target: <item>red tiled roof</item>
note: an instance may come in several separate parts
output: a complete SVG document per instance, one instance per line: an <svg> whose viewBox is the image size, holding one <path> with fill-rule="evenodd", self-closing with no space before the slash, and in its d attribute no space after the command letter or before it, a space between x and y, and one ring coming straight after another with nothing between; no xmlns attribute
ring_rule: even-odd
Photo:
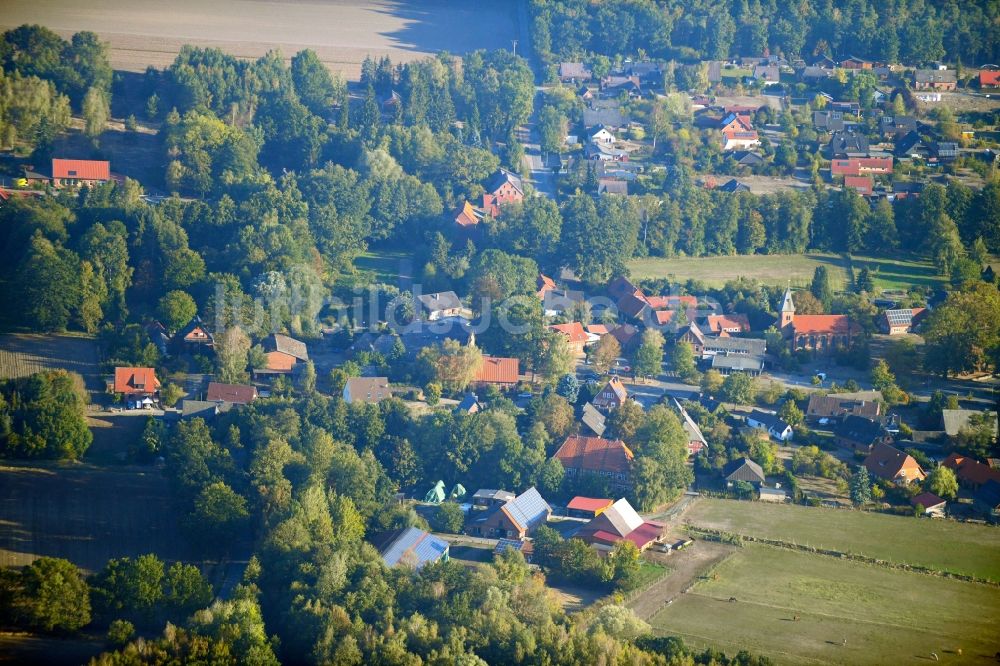
<svg viewBox="0 0 1000 666"><path fill-rule="evenodd" d="M724 314L722 315L707 315L706 320L707 326L711 332L720 333L725 330L735 328L742 332L746 332L750 330L749 320L745 314Z"/></svg>
<svg viewBox="0 0 1000 666"><path fill-rule="evenodd" d="M856 333L859 329L858 323L850 322L848 315L795 315L792 322L795 335L816 333L825 334L833 333L840 334Z"/></svg>
<svg viewBox="0 0 1000 666"><path fill-rule="evenodd" d="M697 297L688 295L668 295L666 296L650 296L645 299L651 308L658 310L666 308L679 308L683 306L690 308L696 308L698 303Z"/></svg>
<svg viewBox="0 0 1000 666"><path fill-rule="evenodd" d="M629 471L634 457L633 453L621 439L613 441L598 437L588 437L572 435L568 437L553 456L561 462L565 468L584 470L590 472L602 472L623 473Z"/></svg>
<svg viewBox="0 0 1000 666"><path fill-rule="evenodd" d="M894 480L905 472L905 478L908 482L925 478L925 474L913 457L887 444L879 443L872 448L871 452L865 460L864 465L872 475L888 480Z"/></svg>
<svg viewBox="0 0 1000 666"><path fill-rule="evenodd" d="M990 480L1000 481L1000 470L996 470L972 458L953 453L940 464L954 471L958 480L964 483L979 486Z"/></svg>
<svg viewBox="0 0 1000 666"><path fill-rule="evenodd" d="M595 512L606 508L612 505L614 501L610 499L593 498L578 496L572 499L567 505L567 509L572 510L588 511Z"/></svg>
<svg viewBox="0 0 1000 666"><path fill-rule="evenodd" d="M572 343L586 342L589 338L581 322L571 322L571 323L551 325L551 329L567 336L567 342Z"/></svg>
<svg viewBox="0 0 1000 666"><path fill-rule="evenodd" d="M536 285L539 297L543 297L545 293L556 288L556 285L553 279L540 273L539 274L536 280Z"/></svg>
<svg viewBox="0 0 1000 666"><path fill-rule="evenodd" d="M654 312L655 320L658 325L665 325L671 322L676 311L672 310L659 310Z"/></svg>
<svg viewBox="0 0 1000 666"><path fill-rule="evenodd" d="M110 180L110 162L104 161L59 159L52 159L52 179L106 180Z"/></svg>
<svg viewBox="0 0 1000 666"><path fill-rule="evenodd" d="M844 187L850 189L854 189L863 194L872 194L874 182L871 176L860 176L846 175L844 178Z"/></svg>
<svg viewBox="0 0 1000 666"><path fill-rule="evenodd" d="M116 367L114 381L114 392L124 394L144 394L156 392L160 387L160 382L156 377L154 368L142 367Z"/></svg>
<svg viewBox="0 0 1000 666"><path fill-rule="evenodd" d="M621 324L609 332L619 342L620 346L625 347L634 339L635 339L639 331L635 327L628 324Z"/></svg>
<svg viewBox="0 0 1000 666"><path fill-rule="evenodd" d="M206 395L206 400L211 402L218 401L223 401L238 404L247 404L253 401L257 396L257 391L256 387L249 385L228 384L215 382L210 382L207 388Z"/></svg>
<svg viewBox="0 0 1000 666"><path fill-rule="evenodd" d="M462 227L471 227L479 224L480 220L474 208L470 202L466 201L456 214L455 219L456 224Z"/></svg>
<svg viewBox="0 0 1000 666"><path fill-rule="evenodd" d="M602 336L607 334L611 331L608 326L604 324L591 324L586 327L586 331L591 334Z"/></svg>
<svg viewBox="0 0 1000 666"><path fill-rule="evenodd" d="M982 86L1000 86L1000 70L983 70L979 72L980 84Z"/></svg>
<svg viewBox="0 0 1000 666"><path fill-rule="evenodd" d="M860 175L862 171L875 171L887 173L892 173L893 169L893 159L889 157L882 158L876 157L862 158L836 159L831 162L831 175L851 175L855 176Z"/></svg>
<svg viewBox="0 0 1000 666"><path fill-rule="evenodd" d="M515 358L511 358L484 356L482 366L476 375L474 382L508 384L516 384L519 376L519 360Z"/></svg>

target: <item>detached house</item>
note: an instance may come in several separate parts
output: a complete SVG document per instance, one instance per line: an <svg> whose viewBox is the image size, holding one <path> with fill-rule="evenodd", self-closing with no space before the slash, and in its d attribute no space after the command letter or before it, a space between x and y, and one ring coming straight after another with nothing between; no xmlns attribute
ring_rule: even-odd
<svg viewBox="0 0 1000 666"><path fill-rule="evenodd" d="M866 418L852 414L848 414L837 423L833 430L838 446L865 452L872 451L876 446L892 444L892 436L880 421Z"/></svg>
<svg viewBox="0 0 1000 666"><path fill-rule="evenodd" d="M362 403L377 403L392 397L388 377L352 377L346 381L342 395L343 399L347 404Z"/></svg>
<svg viewBox="0 0 1000 666"><path fill-rule="evenodd" d="M484 189L482 209L495 218L499 216L501 205L523 201L524 195L524 190L521 178L516 174L502 168L494 173Z"/></svg>
<svg viewBox="0 0 1000 666"><path fill-rule="evenodd" d="M920 307L912 308L887 310L879 317L879 323L881 331L890 335L899 335L913 332L926 315L927 311L926 308Z"/></svg>
<svg viewBox="0 0 1000 666"><path fill-rule="evenodd" d="M765 482L765 475L760 465L751 459L745 457L739 459L733 460L724 467L722 471L723 478L725 479L727 487L731 487L738 481L742 481L759 486Z"/></svg>
<svg viewBox="0 0 1000 666"><path fill-rule="evenodd" d="M228 384L216 382L210 382L207 388L206 395L206 400L210 402L221 402L238 405L243 405L248 404L258 397L258 393L256 387L252 385Z"/></svg>
<svg viewBox="0 0 1000 666"><path fill-rule="evenodd" d="M881 408L879 403L874 400L848 398L834 394L830 395L820 395L814 392L810 397L805 416L809 422L823 424L851 415L857 416L870 420L876 420L881 414Z"/></svg>
<svg viewBox="0 0 1000 666"><path fill-rule="evenodd" d="M92 186L111 181L110 162L106 161L59 159L52 159L52 183L55 188L66 187Z"/></svg>
<svg viewBox="0 0 1000 666"><path fill-rule="evenodd" d="M466 533L472 536L522 540L533 534L538 527L546 523L552 513L552 509L541 496L535 487L531 487L525 492L485 513L485 515L470 522L466 528Z"/></svg>
<svg viewBox="0 0 1000 666"><path fill-rule="evenodd" d="M554 454L553 458L560 461L568 476L579 477L586 475L594 475L606 478L613 487L623 492L628 492L632 488L631 468L635 455L621 439L610 440L599 437L590 437L570 435Z"/></svg>
<svg viewBox="0 0 1000 666"><path fill-rule="evenodd" d="M578 356L584 355L584 346L595 340L591 335L586 332L581 322L569 322L571 323L551 325L549 328L554 331L563 335L571 351Z"/></svg>
<svg viewBox="0 0 1000 666"><path fill-rule="evenodd" d="M285 335L276 333L267 337L263 342L266 360L265 368L253 370L255 374L289 374L293 373L297 363L307 361L309 357L306 345L302 342Z"/></svg>
<svg viewBox="0 0 1000 666"><path fill-rule="evenodd" d="M187 325L176 334L174 338L175 344L181 346L185 351L196 352L205 349L211 349L214 345L214 338L198 316L195 316Z"/></svg>
<svg viewBox="0 0 1000 666"><path fill-rule="evenodd" d="M912 482L925 480L926 475L914 458L906 453L886 444L876 444L865 460L864 465L873 476L901 485L907 485Z"/></svg>
<svg viewBox="0 0 1000 666"><path fill-rule="evenodd" d="M418 300L424 311L425 317L429 322L451 317L458 317L471 319L471 312L467 309L454 291L447 291L429 294L418 295Z"/></svg>
<svg viewBox="0 0 1000 666"><path fill-rule="evenodd" d="M748 317L744 314L725 314L721 315L708 315L703 319L704 330L716 335L724 332L732 334L745 333L750 332L751 329Z"/></svg>
<svg viewBox="0 0 1000 666"><path fill-rule="evenodd" d="M742 150L750 150L761 145L758 133L751 124L750 117L731 113L720 122L721 139L723 151Z"/></svg>
<svg viewBox="0 0 1000 666"><path fill-rule="evenodd" d="M852 158L867 157L869 153L869 146L867 136L850 131L838 131L833 133L828 147L829 155L832 159L844 158Z"/></svg>
<svg viewBox="0 0 1000 666"><path fill-rule="evenodd" d="M628 398L627 390L621 381L618 377L611 377L605 386L593 399L593 403L596 408L604 412L609 412L621 406Z"/></svg>
<svg viewBox="0 0 1000 666"><path fill-rule="evenodd" d="M919 69L914 72L913 79L914 90L954 91L957 86L957 74L956 70L941 69Z"/></svg>
<svg viewBox="0 0 1000 666"><path fill-rule="evenodd" d="M519 360L515 358L484 356L482 365L474 378L472 383L477 386L493 385L503 389L513 388L517 384L519 377Z"/></svg>
<svg viewBox="0 0 1000 666"><path fill-rule="evenodd" d="M791 426L776 414L764 412L756 409L747 416L746 421L748 426L764 431L771 437L782 442L786 442L792 439L794 432Z"/></svg>
<svg viewBox="0 0 1000 666"><path fill-rule="evenodd" d="M157 395L161 385L153 368L145 367L116 367L113 382L113 392L122 395L127 402L140 402L147 405L151 405Z"/></svg>

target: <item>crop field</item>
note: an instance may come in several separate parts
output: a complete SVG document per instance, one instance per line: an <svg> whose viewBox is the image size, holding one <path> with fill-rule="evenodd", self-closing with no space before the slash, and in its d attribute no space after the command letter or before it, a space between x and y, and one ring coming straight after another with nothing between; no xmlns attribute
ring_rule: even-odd
<svg viewBox="0 0 1000 666"><path fill-rule="evenodd" d="M1000 529L986 526L848 510L710 499L702 499L689 509L684 518L691 525L843 552L949 572L1000 582Z"/></svg>
<svg viewBox="0 0 1000 666"><path fill-rule="evenodd" d="M105 389L98 362L97 346L92 338L76 335L9 334L0 336L0 379L24 377L44 370L61 369L77 373L83 377L87 388L92 393L99 393Z"/></svg>
<svg viewBox="0 0 1000 666"><path fill-rule="evenodd" d="M459 55L477 49L510 48L516 33L513 3L500 3L475 0L460 3L443 0L262 0L258 1L240 0L176 0L166 3L155 0L95 0L85 3L68 0L36 0L5 4L0 26L6 29L29 23L41 24L67 37L79 30L91 30L110 43L110 61L115 69L140 72L150 65L162 68L170 64L183 44L220 48L240 58L255 59L276 48L287 58L303 48L312 48L326 65L350 79L358 79L364 56L388 56L395 62L405 62L444 50Z"/></svg>
<svg viewBox="0 0 1000 666"><path fill-rule="evenodd" d="M133 468L103 469L85 465L64 466L51 464L28 465L0 464L0 566L23 566L42 556L67 558L90 573L101 568L109 558L140 555L151 552L166 560L187 559L187 549L179 531L167 481L157 469L137 470Z"/></svg>
<svg viewBox="0 0 1000 666"><path fill-rule="evenodd" d="M765 284L784 285L791 281L792 286L804 287L810 285L816 266L827 266L834 290L843 290L847 284L848 278L842 257L834 254L817 253L796 255L760 255L704 257L652 258L634 259L628 266L635 279L673 277L676 281L698 280L712 287L721 287L728 281L742 276L755 278Z"/></svg>
<svg viewBox="0 0 1000 666"><path fill-rule="evenodd" d="M750 545L736 551L696 584L694 588L657 613L650 621L656 631L681 637L691 645L716 647L732 654L742 648L771 657L776 663L802 664L815 663L891 664L933 662L935 653L942 664L991 661L1000 644L994 621L1000 611L1000 588L902 571L760 545Z"/></svg>

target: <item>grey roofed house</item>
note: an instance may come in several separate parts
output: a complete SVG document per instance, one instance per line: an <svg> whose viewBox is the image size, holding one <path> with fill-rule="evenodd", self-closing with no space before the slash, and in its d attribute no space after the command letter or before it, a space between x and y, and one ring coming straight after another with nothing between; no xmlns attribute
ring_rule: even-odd
<svg viewBox="0 0 1000 666"><path fill-rule="evenodd" d="M868 156L869 150L869 146L867 136L853 132L844 130L842 131L834 132L829 143L829 148L830 156L834 158L840 158L863 157Z"/></svg>
<svg viewBox="0 0 1000 666"><path fill-rule="evenodd" d="M559 78L562 80L586 80L592 78L592 72L583 62L565 62L559 64Z"/></svg>
<svg viewBox="0 0 1000 666"><path fill-rule="evenodd" d="M466 394L453 411L457 413L475 414L482 410L482 407L475 394L470 392Z"/></svg>
<svg viewBox="0 0 1000 666"><path fill-rule="evenodd" d="M734 460L727 464L721 472L726 481L731 484L736 481L745 481L750 483L763 484L765 481L765 475L760 465L751 459L745 457Z"/></svg>
<svg viewBox="0 0 1000 666"><path fill-rule="evenodd" d="M801 72L799 76L804 80L814 79L815 80L828 78L832 78L835 74L835 70L829 68L817 66L806 66Z"/></svg>
<svg viewBox="0 0 1000 666"><path fill-rule="evenodd" d="M442 292L427 294L421 294L418 299L422 306L430 313L461 309L465 308L461 300L454 291L446 291Z"/></svg>
<svg viewBox="0 0 1000 666"><path fill-rule="evenodd" d="M305 343L290 337L282 334L275 333L264 340L264 348L268 351L275 351L287 354L299 360L304 361L308 360L308 351Z"/></svg>
<svg viewBox="0 0 1000 666"><path fill-rule="evenodd" d="M880 421L853 415L847 415L836 424L833 431L837 439L851 444L856 448L867 449L887 437L887 431Z"/></svg>
<svg viewBox="0 0 1000 666"><path fill-rule="evenodd" d="M906 134L917 129L917 123L916 118L909 116L903 116L883 115L879 120L879 131L884 136L893 135L897 136Z"/></svg>
<svg viewBox="0 0 1000 666"><path fill-rule="evenodd" d="M754 409L747 417L747 423L753 427L764 429L770 434L780 439L784 439L788 432L790 425L777 414Z"/></svg>
<svg viewBox="0 0 1000 666"><path fill-rule="evenodd" d="M522 193L524 192L523 183L520 176L504 168L499 168L492 176L485 188L486 192L495 192L507 183L509 183Z"/></svg>
<svg viewBox="0 0 1000 666"><path fill-rule="evenodd" d="M628 195L628 184L625 180L607 179L600 179L598 183L598 194L617 195Z"/></svg>
<svg viewBox="0 0 1000 666"><path fill-rule="evenodd" d="M715 189L719 191L729 193L750 192L751 188L746 184L741 182L734 178Z"/></svg>
<svg viewBox="0 0 1000 666"><path fill-rule="evenodd" d="M734 151L729 155L736 163L745 166L758 166L764 163L764 158L756 152L750 151Z"/></svg>
<svg viewBox="0 0 1000 666"><path fill-rule="evenodd" d="M716 354L740 354L752 356L763 356L766 352L766 341L762 339L754 338L720 337L705 337L703 345L705 355Z"/></svg>
<svg viewBox="0 0 1000 666"><path fill-rule="evenodd" d="M813 123L815 128L831 132L841 131L845 128L843 114L841 111L813 111Z"/></svg>
<svg viewBox="0 0 1000 666"><path fill-rule="evenodd" d="M780 68L776 65L769 65L757 64L753 70L753 78L759 81L770 83L780 83Z"/></svg>
<svg viewBox="0 0 1000 666"><path fill-rule="evenodd" d="M881 413L880 403L872 399L860 399L846 398L842 395L835 394L831 395L821 395L813 393L810 397L806 412L806 418L810 420L835 419L851 414L865 418L872 419L878 418Z"/></svg>
<svg viewBox="0 0 1000 666"><path fill-rule="evenodd" d="M940 160L952 160L957 158L959 154L958 144L955 142L937 142L934 146L934 155Z"/></svg>
<svg viewBox="0 0 1000 666"><path fill-rule="evenodd" d="M228 403L217 401L208 401L184 399L181 404L181 418L186 419L199 417L208 420L221 413L229 411L232 407L232 403Z"/></svg>
<svg viewBox="0 0 1000 666"><path fill-rule="evenodd" d="M606 416L589 402L585 404L582 411L581 420L582 424L591 432L598 437L603 437L606 427Z"/></svg>
<svg viewBox="0 0 1000 666"><path fill-rule="evenodd" d="M733 372L745 372L751 375L757 375L761 373L764 365L764 361L763 357L740 354L716 354L712 356L711 364L711 368L718 371L723 375L727 375Z"/></svg>
<svg viewBox="0 0 1000 666"><path fill-rule="evenodd" d="M626 125L628 122L618 107L606 107L604 108L592 108L583 110L583 127L591 127L597 125L603 125L609 128L618 129Z"/></svg>
<svg viewBox="0 0 1000 666"><path fill-rule="evenodd" d="M941 69L917 69L914 73L914 80L916 84L957 83L957 70Z"/></svg>
<svg viewBox="0 0 1000 666"><path fill-rule="evenodd" d="M543 302L543 307L546 312L554 312L558 313L563 312L570 308L580 305L585 301L585 292L578 290L552 289L544 293Z"/></svg>
<svg viewBox="0 0 1000 666"><path fill-rule="evenodd" d="M479 489L472 495L472 503L477 506L490 506L501 505L516 498L516 495L512 492L500 489L487 489Z"/></svg>
<svg viewBox="0 0 1000 666"><path fill-rule="evenodd" d="M895 144L895 148L894 152L897 157L926 157L930 155L930 150L916 131L912 131L897 140Z"/></svg>
<svg viewBox="0 0 1000 666"><path fill-rule="evenodd" d="M984 413L982 411L963 409L944 409L942 412L942 427L948 437L954 437L958 435L961 429L968 426L970 418L974 415ZM986 411L986 414L992 417L993 425L993 432L996 436L998 429L997 412Z"/></svg>

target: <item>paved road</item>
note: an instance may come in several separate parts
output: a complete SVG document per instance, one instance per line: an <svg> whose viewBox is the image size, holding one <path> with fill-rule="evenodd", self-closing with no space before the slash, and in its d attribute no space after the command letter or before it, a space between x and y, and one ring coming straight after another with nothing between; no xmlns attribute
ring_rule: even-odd
<svg viewBox="0 0 1000 666"><path fill-rule="evenodd" d="M543 156L540 147L536 126L538 114L545 100L544 88L540 86L536 88L533 113L526 124L518 129L517 137L524 147L525 152L523 169L538 194L554 199L556 195L555 178L551 170L543 164L545 159L553 159Z"/></svg>

